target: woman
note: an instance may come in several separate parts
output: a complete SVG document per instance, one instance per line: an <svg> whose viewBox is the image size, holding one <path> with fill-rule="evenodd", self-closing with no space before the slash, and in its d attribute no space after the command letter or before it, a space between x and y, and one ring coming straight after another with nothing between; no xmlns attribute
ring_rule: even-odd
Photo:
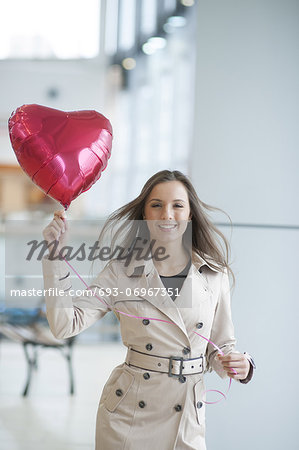
<svg viewBox="0 0 299 450"><path fill-rule="evenodd" d="M104 231L122 219L127 219L115 235L122 236L124 229L130 230L125 235L126 248L120 258L112 258L90 287L95 295L72 298L67 294L70 288L69 269L64 260L43 260L45 288L56 287L66 292L61 298L46 298L48 322L54 335L60 339L75 335L112 310L119 320L123 342L128 348L126 361L113 370L103 390L97 414L96 450L128 449L134 450L158 448L162 450L205 450L205 392L203 376L206 371L215 370L221 378L228 377L246 383L251 379L254 364L249 355L235 351L235 341L230 307L229 268L227 255L223 255L216 242L216 235L222 239L228 252L228 245L225 238L210 221L203 209L213 209L200 201L189 179L180 172L164 170L153 175L146 183L138 197L111 215L105 226ZM62 247L67 223L62 213L58 212L44 231L44 237L49 243L56 239L60 243L56 255ZM137 246L132 244L132 236L145 248L150 249L150 258L135 251ZM221 349L223 357L217 349Z"/></svg>

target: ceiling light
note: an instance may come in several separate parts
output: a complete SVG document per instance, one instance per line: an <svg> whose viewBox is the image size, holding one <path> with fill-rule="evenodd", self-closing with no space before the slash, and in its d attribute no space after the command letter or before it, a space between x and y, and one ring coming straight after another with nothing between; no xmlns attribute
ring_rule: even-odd
<svg viewBox="0 0 299 450"><path fill-rule="evenodd" d="M187 21L185 17L181 16L172 16L168 18L167 23L168 24L172 27L176 28L183 27L186 25Z"/></svg>
<svg viewBox="0 0 299 450"><path fill-rule="evenodd" d="M149 39L148 38L148 43L154 48L157 50L165 48L167 42L165 38L159 37L153 37Z"/></svg>
<svg viewBox="0 0 299 450"><path fill-rule="evenodd" d="M158 50L165 48L165 47L167 43L166 39L161 37L153 37L149 39L148 40L142 47L143 52L148 55L152 55L153 54Z"/></svg>
<svg viewBox="0 0 299 450"><path fill-rule="evenodd" d="M142 49L145 54L150 55L154 54L156 50L147 42L144 45L143 43Z"/></svg>
<svg viewBox="0 0 299 450"><path fill-rule="evenodd" d="M194 5L195 1L194 3L194 0L181 0L181 4L184 6L185 6L189 7Z"/></svg>
<svg viewBox="0 0 299 450"><path fill-rule="evenodd" d="M135 68L136 66L136 60L134 58L128 57L126 58L124 58L122 62L122 66L127 70L131 70Z"/></svg>

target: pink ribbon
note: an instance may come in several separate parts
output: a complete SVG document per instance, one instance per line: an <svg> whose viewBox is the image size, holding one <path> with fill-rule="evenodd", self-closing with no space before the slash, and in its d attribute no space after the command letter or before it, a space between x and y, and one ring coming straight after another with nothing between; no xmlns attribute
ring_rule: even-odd
<svg viewBox="0 0 299 450"><path fill-rule="evenodd" d="M138 316L120 311L121 310L114 310L117 312L128 317L139 319L144 319L162 322L167 323L174 325L174 323L170 321L162 319L154 318L150 317ZM204 391L204 396L208 392L214 392L218 393L223 397L216 401L212 402L208 402L203 400L203 403L208 404L214 404L219 402L227 398L226 396L230 389L232 380L230 377L228 388L225 394L218 390L211 389ZM207 341L217 350L223 357L224 355L223 351L214 343L209 339L195 331L192 332L196 334ZM91 289L80 275L70 263L64 258L64 260L86 287L89 291ZM97 299L101 301L104 305L109 307L110 310L112 308L102 299L95 294L94 294ZM238 373L233 367L232 370L236 375Z"/></svg>
<svg viewBox="0 0 299 450"><path fill-rule="evenodd" d="M206 340L216 349L220 352L223 357L224 355L224 354L222 350L214 343L209 339L203 336L197 332L196 331L192 331L196 334L202 338ZM216 392L220 394L226 399L226 395L229 391L231 386L232 379L230 377L228 389L225 394L222 392L221 391L212 389L208 390L205 391L205 395L208 392ZM212 402L208 402L204 401L203 402L207 404L214 404L219 402L223 399L220 399L220 400ZM236 375L237 373L237 372L233 367L232 370Z"/></svg>

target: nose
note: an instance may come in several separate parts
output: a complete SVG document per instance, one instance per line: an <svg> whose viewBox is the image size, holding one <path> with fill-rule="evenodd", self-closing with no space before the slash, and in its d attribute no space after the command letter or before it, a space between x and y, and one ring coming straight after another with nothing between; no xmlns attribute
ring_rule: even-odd
<svg viewBox="0 0 299 450"><path fill-rule="evenodd" d="M173 220L174 218L173 210L171 206L166 205L162 208L161 213L161 220Z"/></svg>

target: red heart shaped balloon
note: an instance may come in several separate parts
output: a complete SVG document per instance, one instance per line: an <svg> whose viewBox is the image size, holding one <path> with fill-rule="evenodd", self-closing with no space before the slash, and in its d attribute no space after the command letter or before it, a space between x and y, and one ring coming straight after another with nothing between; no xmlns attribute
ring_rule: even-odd
<svg viewBox="0 0 299 450"><path fill-rule="evenodd" d="M111 153L112 137L112 128L109 120L99 113L91 110L66 112L39 105L34 104L18 107L8 120L10 140L18 161L22 168L37 185L47 194L59 202L67 209L71 202L83 192L89 189L100 177L102 172L106 167Z"/></svg>

